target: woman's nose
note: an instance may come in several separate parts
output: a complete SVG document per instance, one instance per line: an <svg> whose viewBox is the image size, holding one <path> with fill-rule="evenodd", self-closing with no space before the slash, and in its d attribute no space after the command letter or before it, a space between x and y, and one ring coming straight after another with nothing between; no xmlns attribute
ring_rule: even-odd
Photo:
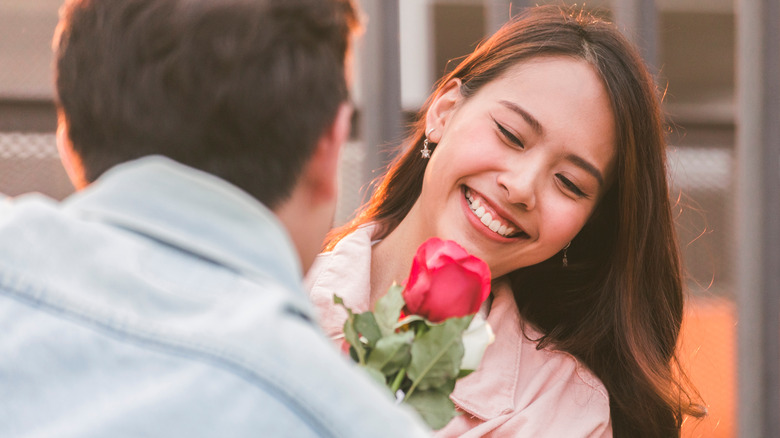
<svg viewBox="0 0 780 438"><path fill-rule="evenodd" d="M541 173L538 165L526 162L521 166L513 166L509 167L498 175L497 182L501 188L505 191L507 201L524 209L531 210L535 208L537 201L537 190Z"/></svg>

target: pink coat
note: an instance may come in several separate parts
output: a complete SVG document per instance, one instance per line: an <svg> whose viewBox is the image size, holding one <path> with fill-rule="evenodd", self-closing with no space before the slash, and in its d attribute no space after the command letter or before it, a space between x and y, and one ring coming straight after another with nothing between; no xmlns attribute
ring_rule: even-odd
<svg viewBox="0 0 780 438"><path fill-rule="evenodd" d="M583 364L570 354L547 348L537 351L536 344L528 339L539 338L539 334L526 323L524 335L521 329L522 322L509 286L504 284L493 289L493 301L487 319L496 335L495 342L488 347L478 370L458 381L451 398L462 414L436 433L437 437L612 437L608 394L601 381ZM340 241L332 251L320 254L306 278L307 287L319 314L321 327L332 337L341 335L346 314L342 308L333 304L333 293L343 298L346 305L357 312L368 311L371 257L371 238L375 227L366 225Z"/></svg>

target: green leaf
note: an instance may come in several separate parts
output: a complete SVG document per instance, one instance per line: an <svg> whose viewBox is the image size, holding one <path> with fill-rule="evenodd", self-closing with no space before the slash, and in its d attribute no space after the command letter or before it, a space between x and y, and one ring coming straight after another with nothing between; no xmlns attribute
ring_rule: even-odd
<svg viewBox="0 0 780 438"><path fill-rule="evenodd" d="M467 369L462 369L459 371L458 378L459 379L465 377L472 373L475 370Z"/></svg>
<svg viewBox="0 0 780 438"><path fill-rule="evenodd" d="M408 315L394 324L393 329L396 330L399 328L403 327L404 325L408 325L418 321L426 321L422 316L418 315Z"/></svg>
<svg viewBox="0 0 780 438"><path fill-rule="evenodd" d="M356 331L361 335L365 337L368 342L368 345L373 348L382 335L375 319L375 316L370 312L363 312L365 313L358 314L354 316L354 326Z"/></svg>
<svg viewBox="0 0 780 438"><path fill-rule="evenodd" d="M408 370L408 374L413 383L407 395L412 395L417 387L422 390L430 388L436 388L445 385L447 381L458 376L460 364L464 353L462 334L469 324L474 315L460 318L450 318L440 324L431 326L429 330L415 339L412 346L412 359Z"/></svg>
<svg viewBox="0 0 780 438"><path fill-rule="evenodd" d="M366 350L359 338L359 334L355 328L354 323L354 317L350 311L343 328L345 339L355 350L358 357L358 362L362 365L366 364L365 363Z"/></svg>
<svg viewBox="0 0 780 438"><path fill-rule="evenodd" d="M358 359L357 360L361 365L365 365L366 350L361 341L360 340L360 336L355 326L355 316L350 308L345 306L342 298L334 294L334 303L343 306L348 315L343 327L345 339L350 345L354 351Z"/></svg>
<svg viewBox="0 0 780 438"><path fill-rule="evenodd" d="M395 329L395 325L399 318L401 311L405 305L402 293L404 288L400 285L394 283L385 295L376 302L374 312L377 324L380 329L382 334L386 336L392 334Z"/></svg>
<svg viewBox="0 0 780 438"><path fill-rule="evenodd" d="M434 430L442 429L448 422L458 414L455 409L454 403L449 399L450 392L435 389L418 391L404 399L404 402L414 408L420 415L423 420Z"/></svg>
<svg viewBox="0 0 780 438"><path fill-rule="evenodd" d="M379 370L385 375L392 375L402 368L407 366L411 358L411 344L414 336L414 332L405 332L383 337L377 342L375 347L371 352L367 361L367 366Z"/></svg>

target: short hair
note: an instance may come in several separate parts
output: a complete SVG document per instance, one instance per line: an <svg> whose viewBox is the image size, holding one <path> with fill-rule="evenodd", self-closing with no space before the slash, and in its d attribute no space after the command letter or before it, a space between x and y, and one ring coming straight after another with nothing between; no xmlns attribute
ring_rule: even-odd
<svg viewBox="0 0 780 438"><path fill-rule="evenodd" d="M82 161L87 182L92 182L112 166L141 157L158 154L226 179L273 209L289 196L305 163L311 156L318 139L334 121L340 105L349 99L345 68L350 36L358 24L356 13L349 0L67 0L61 10L61 19L54 38L56 103L68 126L72 146Z"/></svg>

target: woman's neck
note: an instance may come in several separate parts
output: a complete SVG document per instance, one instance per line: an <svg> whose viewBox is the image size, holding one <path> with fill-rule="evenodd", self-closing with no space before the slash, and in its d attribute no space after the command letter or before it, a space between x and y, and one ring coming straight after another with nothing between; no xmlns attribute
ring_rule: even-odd
<svg viewBox="0 0 780 438"><path fill-rule="evenodd" d="M404 220L382 240L373 246L372 251L370 282L370 305L372 309L377 300L386 294L389 287L395 282L400 284L408 277L414 256L420 244L424 241L423 237L416 235L408 225L408 221Z"/></svg>

